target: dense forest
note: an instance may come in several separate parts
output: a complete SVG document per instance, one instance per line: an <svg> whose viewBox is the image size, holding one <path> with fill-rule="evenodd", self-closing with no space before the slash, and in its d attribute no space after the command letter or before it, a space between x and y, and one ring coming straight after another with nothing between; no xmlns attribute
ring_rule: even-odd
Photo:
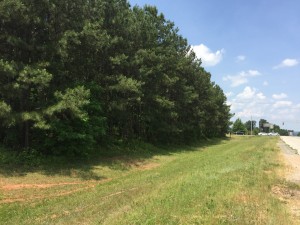
<svg viewBox="0 0 300 225"><path fill-rule="evenodd" d="M226 98L221 88L211 81L211 75L201 67L201 59L197 59L186 39L180 35L177 28L152 6L133 7L125 0L1 0L0 5L0 142L9 149L35 149L43 154L62 154L69 153L80 154L95 146L118 140L139 140L150 143L184 143L207 137L222 137L227 131L231 117L230 108L226 104Z"/></svg>

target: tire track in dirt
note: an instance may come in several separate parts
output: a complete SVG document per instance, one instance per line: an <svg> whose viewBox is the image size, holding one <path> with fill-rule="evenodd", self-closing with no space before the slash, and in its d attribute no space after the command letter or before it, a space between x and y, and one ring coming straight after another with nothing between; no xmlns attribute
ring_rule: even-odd
<svg viewBox="0 0 300 225"><path fill-rule="evenodd" d="M79 182L69 182L53 183L35 184L11 184L5 185L1 187L0 188L1 189L8 191L10 190L27 189L38 189L49 188L57 186L61 186L74 185L92 183L100 183L105 182L110 180L112 179L104 179L106 180L97 181Z"/></svg>
<svg viewBox="0 0 300 225"><path fill-rule="evenodd" d="M33 200L39 200L49 198L59 197L72 194L80 191L93 188L97 185L103 183L113 180L108 178L108 179L103 180L99 181L77 182L64 182L60 183L42 184L22 184L6 185L1 187L2 190L7 191L17 190L24 189L42 189L55 187L59 186L64 187L64 186L79 185L84 185L86 186L80 188L76 188L72 190L64 191L54 194L32 196L30 196L27 198L22 198L18 197L14 198L5 198L1 200L0 199L0 204L4 203L25 202Z"/></svg>
<svg viewBox="0 0 300 225"><path fill-rule="evenodd" d="M20 202L24 202L36 200L41 200L43 199L59 197L72 194L80 191L93 188L99 184L108 182L112 180L112 178L106 178L99 181L93 180L94 181L76 182L69 182L47 183L34 183L28 184L24 183L16 184L4 184L2 183L0 187L0 191L4 192L4 195L0 196L0 204L9 203ZM52 188L63 188L67 186L72 190L54 190L59 193L51 194L42 194L38 195L36 191L30 195L22 193L22 191L33 189L41 190L42 189L46 190ZM144 164L140 163L131 164L132 167L138 170L150 170L155 168L159 166L160 164L152 162L153 163L148 163ZM111 196L121 194L124 192L122 190L121 192L113 193ZM12 192L15 197L7 197L10 193L12 196ZM19 191L17 194L13 193L13 192ZM77 187L81 185L84 187ZM110 196L104 196L105 197L111 197ZM26 197L23 196L26 195Z"/></svg>

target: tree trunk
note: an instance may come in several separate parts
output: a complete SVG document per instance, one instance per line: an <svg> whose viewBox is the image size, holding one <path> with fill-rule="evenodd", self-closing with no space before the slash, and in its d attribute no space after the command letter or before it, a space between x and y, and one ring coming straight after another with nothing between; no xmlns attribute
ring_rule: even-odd
<svg viewBox="0 0 300 225"><path fill-rule="evenodd" d="M27 148L29 147L29 123L30 122L26 121L24 123L24 147Z"/></svg>

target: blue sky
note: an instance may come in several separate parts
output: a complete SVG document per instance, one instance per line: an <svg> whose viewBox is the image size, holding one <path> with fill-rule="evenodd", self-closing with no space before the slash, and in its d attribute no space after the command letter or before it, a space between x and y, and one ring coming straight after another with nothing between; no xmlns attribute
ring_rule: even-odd
<svg viewBox="0 0 300 225"><path fill-rule="evenodd" d="M231 106L231 110L235 115L232 120L239 117L245 122L252 118L257 121L261 118L267 119L270 123L274 123L285 129L300 130L300 0L228 0L224 1L218 0L129 0L130 4L142 6L146 4L156 6L160 12L164 14L167 19L174 22L181 35L186 38L199 58L201 58L205 69L212 74L212 78L224 91Z"/></svg>

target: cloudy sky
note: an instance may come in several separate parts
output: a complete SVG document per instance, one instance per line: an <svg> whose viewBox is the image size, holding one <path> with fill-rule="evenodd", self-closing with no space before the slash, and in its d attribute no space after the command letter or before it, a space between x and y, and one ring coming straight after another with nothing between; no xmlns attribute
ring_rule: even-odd
<svg viewBox="0 0 300 225"><path fill-rule="evenodd" d="M188 40L198 57L202 59L202 66L212 74L212 80L219 84L226 95L232 111L235 115L234 120L239 117L244 121L252 119L258 121L261 117L284 128L300 131L300 0L228 0L224 1L216 0L129 0L130 4L142 6L146 4L157 6L158 10L164 14L166 18L174 22L179 29L179 33Z"/></svg>

